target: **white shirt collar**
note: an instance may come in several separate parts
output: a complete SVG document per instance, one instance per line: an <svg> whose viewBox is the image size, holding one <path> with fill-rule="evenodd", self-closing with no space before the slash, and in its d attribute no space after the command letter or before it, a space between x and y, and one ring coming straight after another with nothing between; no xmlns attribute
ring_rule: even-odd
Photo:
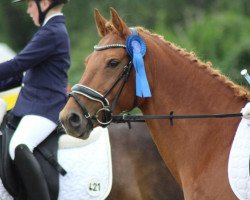
<svg viewBox="0 0 250 200"><path fill-rule="evenodd" d="M52 18L56 16L61 16L64 14L62 13L56 13L54 14L49 16L45 18L45 19L42 26L43 26Z"/></svg>

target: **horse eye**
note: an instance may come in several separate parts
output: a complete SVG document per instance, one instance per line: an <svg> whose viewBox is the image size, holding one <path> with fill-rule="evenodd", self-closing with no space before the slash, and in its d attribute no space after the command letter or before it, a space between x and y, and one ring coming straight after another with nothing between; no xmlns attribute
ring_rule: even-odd
<svg viewBox="0 0 250 200"><path fill-rule="evenodd" d="M113 68L117 67L120 62L121 61L117 60L113 59L114 60L109 61L107 65L108 66L106 67Z"/></svg>

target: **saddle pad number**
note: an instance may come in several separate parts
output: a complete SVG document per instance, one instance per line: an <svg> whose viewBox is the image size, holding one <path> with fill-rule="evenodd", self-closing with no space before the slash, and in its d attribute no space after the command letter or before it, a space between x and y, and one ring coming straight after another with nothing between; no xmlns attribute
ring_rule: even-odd
<svg viewBox="0 0 250 200"><path fill-rule="evenodd" d="M92 196L99 196L101 192L101 182L97 179L93 179L89 182L88 187L88 193Z"/></svg>

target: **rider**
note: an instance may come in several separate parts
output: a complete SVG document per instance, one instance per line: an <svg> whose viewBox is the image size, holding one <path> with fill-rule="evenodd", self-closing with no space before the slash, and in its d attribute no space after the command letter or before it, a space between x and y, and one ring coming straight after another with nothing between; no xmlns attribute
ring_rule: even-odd
<svg viewBox="0 0 250 200"><path fill-rule="evenodd" d="M64 5L69 0L15 0L11 2L27 1L27 11L36 26L40 27L33 37L21 52L12 59L0 64L0 80L3 81L16 76L25 72L22 81L22 87L15 106L11 112L15 116L21 119L12 137L9 148L9 153L20 175L26 191L27 199L32 200L46 200L50 199L48 187L40 166L33 154L33 149L37 146L57 127L57 123L59 119L59 113L65 104L67 99L67 86L68 78L67 74L70 64L70 43L68 33L65 24L65 18L62 12Z"/></svg>

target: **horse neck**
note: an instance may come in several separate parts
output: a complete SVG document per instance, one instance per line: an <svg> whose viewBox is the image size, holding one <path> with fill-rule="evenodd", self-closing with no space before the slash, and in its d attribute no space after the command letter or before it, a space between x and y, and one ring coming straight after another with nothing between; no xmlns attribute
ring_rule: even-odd
<svg viewBox="0 0 250 200"><path fill-rule="evenodd" d="M142 104L140 108L144 114L159 115L167 115L172 111L177 115L203 114L222 113L238 113L248 99L237 94L243 91L236 86L209 66L197 60L196 58L180 49L172 46L172 44L161 41L158 38L158 41L147 44L148 56L145 61L147 67L147 73L152 92L152 97L148 99ZM193 180L196 176L194 175L200 171L196 169L203 166L200 165L208 164L213 158L212 154L217 153L227 156L229 152L230 148L239 118L229 119L217 119L175 120L173 126L166 120L149 120L147 123L151 131L154 140L163 158L178 181L181 182L181 174L187 173ZM215 166L225 165L216 162ZM204 152L200 155L198 152ZM213 151L210 150L212 145ZM223 163L226 159L221 160ZM245 95L249 98L249 94ZM183 164L184 162L188 169Z"/></svg>
<svg viewBox="0 0 250 200"><path fill-rule="evenodd" d="M152 100L148 100L152 106L152 108L158 105L167 105L165 109L174 109L177 111L181 109L182 112L224 112L228 111L235 112L239 112L239 108L250 98L250 94L245 90L232 82L227 78L211 67L210 64L201 62L193 55L181 49L176 47L172 44L157 38L156 42L147 44L148 54L147 64L148 68L151 89L153 94ZM145 109L146 112L151 112L147 109ZM163 111L161 107L159 112Z"/></svg>

